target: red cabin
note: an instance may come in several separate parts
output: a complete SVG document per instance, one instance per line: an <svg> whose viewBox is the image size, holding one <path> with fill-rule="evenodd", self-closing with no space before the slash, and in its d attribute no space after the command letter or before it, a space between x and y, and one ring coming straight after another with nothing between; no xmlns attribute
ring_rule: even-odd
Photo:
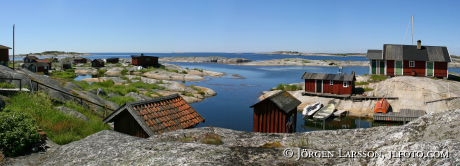
<svg viewBox="0 0 460 166"><path fill-rule="evenodd" d="M320 93L327 93L341 95L349 95L353 94L355 86L355 82L356 80L354 71L352 74L331 74L315 73L311 73L305 72L302 77L302 79L305 79L305 92Z"/></svg>
<svg viewBox="0 0 460 166"><path fill-rule="evenodd" d="M440 46L422 46L421 41L417 40L417 45L407 45L385 44L383 50L368 50L367 56L370 60L370 74L376 74L392 76L399 76L403 75L408 76L421 76L447 78L448 76L448 63L451 62L451 58L446 47Z"/></svg>
<svg viewBox="0 0 460 166"><path fill-rule="evenodd" d="M8 66L9 58L9 49L12 49L9 47L5 47L7 46L0 45L0 65Z"/></svg>
<svg viewBox="0 0 460 166"><path fill-rule="evenodd" d="M294 97L286 91L281 91L268 97L251 106L254 110L254 132L275 133L291 133L296 131L297 107L301 102Z"/></svg>
<svg viewBox="0 0 460 166"><path fill-rule="evenodd" d="M154 56L146 56L143 54L139 55L141 56L131 56L132 58L132 62L131 60L132 65L137 66L148 67L152 66L154 67L159 66L158 59L158 57Z"/></svg>

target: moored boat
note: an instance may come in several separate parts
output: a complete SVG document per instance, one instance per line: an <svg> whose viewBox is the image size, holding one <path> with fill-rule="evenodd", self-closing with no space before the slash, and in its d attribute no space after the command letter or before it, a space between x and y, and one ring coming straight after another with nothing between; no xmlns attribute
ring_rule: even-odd
<svg viewBox="0 0 460 166"><path fill-rule="evenodd" d="M384 113L384 114L388 113L390 106L390 105L386 99L384 98L383 98L377 102L374 109L374 113Z"/></svg>
<svg viewBox="0 0 460 166"><path fill-rule="evenodd" d="M321 120L329 118L334 112L335 110L335 105L331 103L332 104L329 104L325 107L322 108L314 115L313 116L314 119L319 119Z"/></svg>
<svg viewBox="0 0 460 166"><path fill-rule="evenodd" d="M319 102L316 102L316 103L309 105L305 106L303 109L302 114L304 117L305 118L311 117L313 115L324 106Z"/></svg>

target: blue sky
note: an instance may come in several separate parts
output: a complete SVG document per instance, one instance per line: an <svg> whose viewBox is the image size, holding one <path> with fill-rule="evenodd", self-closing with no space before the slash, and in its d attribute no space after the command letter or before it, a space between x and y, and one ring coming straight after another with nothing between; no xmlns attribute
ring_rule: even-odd
<svg viewBox="0 0 460 166"><path fill-rule="evenodd" d="M460 55L460 25L459 13L460 1L450 0L427 1L419 0L415 1L385 0L374 1L368 0L291 0L287 1L275 0L152 0L30 0L12 0L2 3L0 27L0 44L12 47L12 25L16 24L16 53L27 53L51 50L86 52L265 52L281 50L288 50L306 52L364 52L368 49L381 49L384 43L399 44L411 44L410 23L411 16L415 16L415 40L421 39L423 44L447 46L450 54Z"/></svg>

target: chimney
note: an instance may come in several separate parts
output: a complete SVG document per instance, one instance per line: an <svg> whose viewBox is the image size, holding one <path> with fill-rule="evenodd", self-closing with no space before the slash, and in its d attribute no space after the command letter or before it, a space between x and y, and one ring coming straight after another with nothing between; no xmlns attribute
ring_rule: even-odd
<svg viewBox="0 0 460 166"><path fill-rule="evenodd" d="M420 50L422 49L421 40L417 40L417 49Z"/></svg>

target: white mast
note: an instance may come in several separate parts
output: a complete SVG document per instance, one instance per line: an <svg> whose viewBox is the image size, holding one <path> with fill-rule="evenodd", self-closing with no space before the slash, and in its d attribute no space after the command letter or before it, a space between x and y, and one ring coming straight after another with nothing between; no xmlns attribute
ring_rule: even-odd
<svg viewBox="0 0 460 166"><path fill-rule="evenodd" d="M412 31L411 29L412 37L412 46L414 43L414 16L412 16L411 19Z"/></svg>

